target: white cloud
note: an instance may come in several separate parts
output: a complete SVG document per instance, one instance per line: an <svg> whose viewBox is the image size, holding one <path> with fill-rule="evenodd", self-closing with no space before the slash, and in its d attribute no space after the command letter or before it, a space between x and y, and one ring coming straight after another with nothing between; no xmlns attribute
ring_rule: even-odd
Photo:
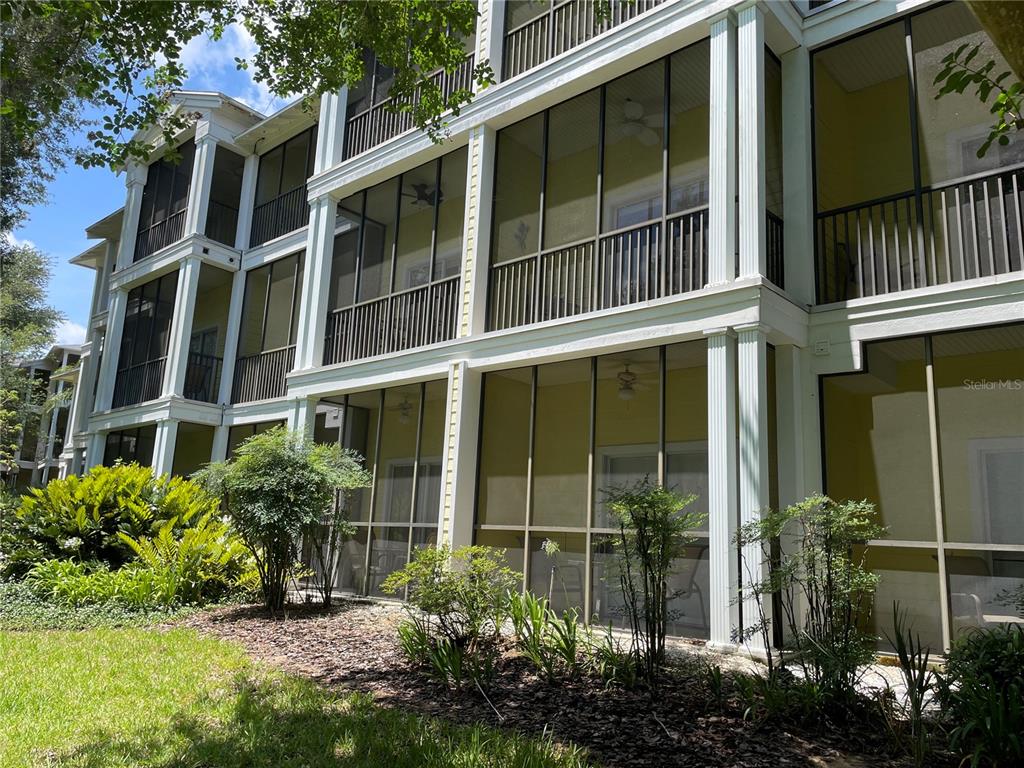
<svg viewBox="0 0 1024 768"><path fill-rule="evenodd" d="M16 237L13 233L5 232L4 237L8 244L14 247L26 247L36 248L35 243L31 240Z"/></svg>
<svg viewBox="0 0 1024 768"><path fill-rule="evenodd" d="M251 70L237 70L236 58L250 60L258 50L255 40L243 25L235 23L226 28L220 40L214 41L207 35L201 35L191 40L181 51L180 61L189 73L187 87L199 89L221 91L260 112L271 113L286 105L289 101L276 97L264 83L254 81Z"/></svg>
<svg viewBox="0 0 1024 768"><path fill-rule="evenodd" d="M58 327L56 333L56 344L80 345L85 342L87 329L85 327L72 321L64 321Z"/></svg>

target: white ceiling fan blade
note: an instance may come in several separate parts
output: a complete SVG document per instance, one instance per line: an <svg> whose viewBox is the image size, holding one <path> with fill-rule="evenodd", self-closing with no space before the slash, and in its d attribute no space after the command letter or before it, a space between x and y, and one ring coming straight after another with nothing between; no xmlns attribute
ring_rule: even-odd
<svg viewBox="0 0 1024 768"><path fill-rule="evenodd" d="M640 123L632 121L628 121L623 123L621 127L623 135L628 136L638 136L644 129Z"/></svg>
<svg viewBox="0 0 1024 768"><path fill-rule="evenodd" d="M662 115L651 114L644 116L642 123L649 128L661 128L663 123Z"/></svg>
<svg viewBox="0 0 1024 768"><path fill-rule="evenodd" d="M644 128L638 135L639 141L646 146L653 146L659 143L660 140L658 134L650 128Z"/></svg>

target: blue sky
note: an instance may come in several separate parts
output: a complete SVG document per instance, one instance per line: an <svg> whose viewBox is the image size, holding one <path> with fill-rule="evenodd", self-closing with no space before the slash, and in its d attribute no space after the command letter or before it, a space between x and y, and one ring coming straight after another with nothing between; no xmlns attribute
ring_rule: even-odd
<svg viewBox="0 0 1024 768"><path fill-rule="evenodd" d="M81 343L84 339L92 290L94 271L67 263L69 259L96 243L85 238L84 228L123 206L125 191L123 177L103 169L84 170L70 162L49 186L47 203L30 209L28 221L13 233L16 239L30 241L53 259L53 274L49 289L50 303L64 313L67 319L58 332L58 343ZM277 110L286 103L270 94L264 86L253 82L248 71L237 71L234 61L235 56L249 58L255 50L252 39L243 28L235 25L228 28L220 41L214 42L204 36L193 40L182 52L182 61L191 75L185 85L188 89L221 91L266 114ZM78 141L85 142L84 130Z"/></svg>

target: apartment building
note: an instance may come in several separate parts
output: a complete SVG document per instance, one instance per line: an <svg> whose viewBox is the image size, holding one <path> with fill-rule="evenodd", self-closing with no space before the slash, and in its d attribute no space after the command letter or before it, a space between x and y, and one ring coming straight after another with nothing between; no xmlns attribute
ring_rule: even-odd
<svg viewBox="0 0 1024 768"><path fill-rule="evenodd" d="M0 475L4 484L18 490L45 485L49 480L66 473L70 455L73 397L68 397L76 383L81 346L59 344L53 346L39 359L20 361L19 366L25 371L30 405L29 412L19 434L13 464L0 466Z"/></svg>
<svg viewBox="0 0 1024 768"><path fill-rule="evenodd" d="M200 113L194 130L179 137L183 162L127 168L125 206L87 230L99 242L77 260L96 271L96 288L81 372L71 471L123 458L149 462L160 472L188 473L259 431L281 423L362 452L375 479L350 510L358 532L345 547L337 589L369 595L420 546L438 541L500 546L530 587L603 622L622 620L617 583L608 583L610 521L601 490L647 475L697 497L708 521L673 577L673 632L728 646L755 608L734 600L743 571L731 537L740 523L815 492L874 501L890 533L869 548L869 564L881 575L876 626L881 635L894 598L901 601L932 648L944 648L965 627L1019 620L1024 574L1024 211L1024 141L975 155L992 119L973 95L933 98L941 57L964 43L982 43L982 58L1002 58L964 4L912 0L826 3L705 0L614 2L611 19L595 23L591 1L483 2L464 70L438 75L445 89L466 84L473 62L489 60L499 79L449 121L449 137L438 145L387 108L390 71L371 60L360 88L323 95L312 113L295 104L267 118L218 93L181 93L181 108Z"/></svg>

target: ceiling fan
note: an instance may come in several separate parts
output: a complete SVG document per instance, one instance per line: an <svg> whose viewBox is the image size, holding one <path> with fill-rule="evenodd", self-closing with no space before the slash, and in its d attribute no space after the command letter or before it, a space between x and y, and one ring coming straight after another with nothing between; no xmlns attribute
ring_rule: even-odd
<svg viewBox="0 0 1024 768"><path fill-rule="evenodd" d="M411 202L412 205L421 208L432 207L437 203L443 201L443 195L439 190L435 190L427 183L421 182L411 184L413 192L401 192L402 196L413 198Z"/></svg>
<svg viewBox="0 0 1024 768"><path fill-rule="evenodd" d="M648 385L640 381L638 375L634 372L630 370L630 366L635 365L627 360L623 364L623 370L618 373L616 377L618 385L617 392L618 398L625 401L629 401L633 399L638 391L643 391L648 389Z"/></svg>
<svg viewBox="0 0 1024 768"><path fill-rule="evenodd" d="M621 127L624 135L636 137L644 146L653 146L661 142L660 136L654 129L662 126L662 116L655 114L645 114L645 107L637 101L627 98L624 102L622 108L622 120Z"/></svg>

